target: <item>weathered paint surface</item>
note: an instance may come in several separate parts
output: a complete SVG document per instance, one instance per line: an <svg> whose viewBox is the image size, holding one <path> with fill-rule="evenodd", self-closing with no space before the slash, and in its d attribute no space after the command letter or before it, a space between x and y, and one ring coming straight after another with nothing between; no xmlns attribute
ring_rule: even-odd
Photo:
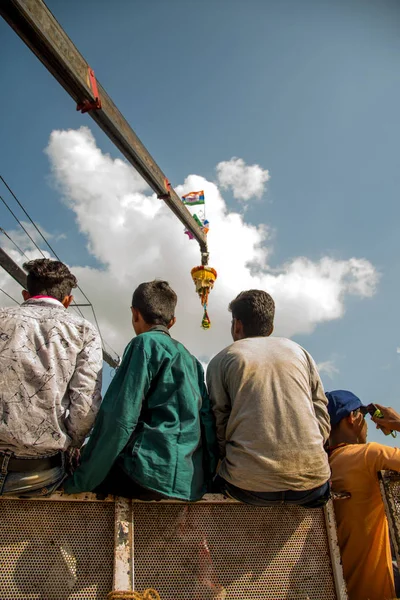
<svg viewBox="0 0 400 600"><path fill-rule="evenodd" d="M393 471L382 471L379 473L380 481L380 485L381 493L385 508L386 516L387 516L391 540L395 551L397 564L400 569L400 474Z"/></svg>
<svg viewBox="0 0 400 600"><path fill-rule="evenodd" d="M336 522L332 500L329 500L325 506L324 511L328 542L330 551L332 568L338 600L347 600L348 598L346 584L344 579L341 558L337 535Z"/></svg>
<svg viewBox="0 0 400 600"><path fill-rule="evenodd" d="M133 562L133 525L132 502L126 498L116 497L115 500L115 545L114 566L113 591L133 591L134 587Z"/></svg>

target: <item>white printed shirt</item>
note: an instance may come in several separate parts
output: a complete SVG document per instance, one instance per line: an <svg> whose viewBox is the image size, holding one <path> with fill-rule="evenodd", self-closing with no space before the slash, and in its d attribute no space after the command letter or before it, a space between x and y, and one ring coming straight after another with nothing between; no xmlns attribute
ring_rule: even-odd
<svg viewBox="0 0 400 600"><path fill-rule="evenodd" d="M56 298L30 298L19 307L0 308L0 450L10 450L20 457L44 455L67 449L71 446L79 447L91 429L101 401L102 351L100 336L92 324L68 310Z"/></svg>

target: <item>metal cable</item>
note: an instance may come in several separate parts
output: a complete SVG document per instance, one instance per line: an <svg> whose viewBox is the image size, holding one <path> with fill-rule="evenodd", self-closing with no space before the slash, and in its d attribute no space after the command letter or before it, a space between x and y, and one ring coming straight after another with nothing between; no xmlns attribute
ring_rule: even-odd
<svg viewBox="0 0 400 600"><path fill-rule="evenodd" d="M56 253L42 233L36 224L32 219L22 204L18 199L12 190L8 185L2 176L0 174L0 179L4 184L13 197L20 207L29 220L41 237L52 253L61 263L61 260L57 255Z"/></svg>
<svg viewBox="0 0 400 600"><path fill-rule="evenodd" d="M61 262L62 262L60 258L44 236L16 196L12 190L1 175L0 176L1 180L18 204L44 241L47 246L55 257ZM103 346L103 339L96 314L93 305L87 296L78 284L77 289L79 290L90 305L93 313L94 320L100 336L102 344ZM0 198L34 244L36 248L40 251L44 258L44 254L34 241L26 230L22 225L19 220L9 207L5 201L0 195ZM85 317L79 307L76 307L83 319ZM115 353L117 356L119 355Z"/></svg>
<svg viewBox="0 0 400 600"><path fill-rule="evenodd" d="M0 194L0 199L7 208L12 215L23 230L37 249L41 254L44 259L46 257L45 256L40 248L36 243L29 233L22 224L18 218L1 195Z"/></svg>
<svg viewBox="0 0 400 600"><path fill-rule="evenodd" d="M4 229L0 227L0 231L12 242L19 252L29 260L29 258L26 254L14 241Z"/></svg>
<svg viewBox="0 0 400 600"><path fill-rule="evenodd" d="M27 212L12 190L8 185L2 176L0 175L1 180L23 211L24 213L35 228L49 249L58 261L62 262L60 258L44 236L38 227ZM76 289L79 289L87 301L92 305L89 299L83 291L78 285ZM97 323L97 318L95 317L96 325ZM94 308L93 311L94 313Z"/></svg>
<svg viewBox="0 0 400 600"><path fill-rule="evenodd" d="M60 258L52 248L38 228L22 205L6 182L0 174L0 178L18 203L28 218L31 223L32 223L43 239L55 257L61 262ZM0 198L5 205L21 227L37 249L41 254L44 259L46 257L40 248L33 239L6 202L0 194ZM78 307L77 309L79 314L84 318L82 311ZM80 290L89 302L90 302L85 295L82 290L78 287Z"/></svg>
<svg viewBox="0 0 400 600"><path fill-rule="evenodd" d="M12 215L23 230L32 242L36 248L41 254L44 259L46 257L40 248L36 243L22 224L18 218L1 195L0 194L0 199L7 208ZM82 311L78 308L78 311L80 315L84 318ZM8 238L9 236L2 230ZM25 257L29 259L24 252ZM55 255L58 260L61 260L56 256L58 255ZM0 175L0 178L4 181L2 177ZM53 254L55 254L54 251Z"/></svg>
<svg viewBox="0 0 400 600"><path fill-rule="evenodd" d="M4 290L1 288L0 287L0 292L1 292L6 295L6 296L12 300L17 304L20 305L20 303L11 296Z"/></svg>

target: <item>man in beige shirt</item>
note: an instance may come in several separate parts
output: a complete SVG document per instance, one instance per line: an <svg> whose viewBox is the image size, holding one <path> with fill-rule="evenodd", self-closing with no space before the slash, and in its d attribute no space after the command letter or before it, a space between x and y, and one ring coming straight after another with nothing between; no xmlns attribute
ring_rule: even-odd
<svg viewBox="0 0 400 600"><path fill-rule="evenodd" d="M270 295L260 289L240 293L231 303L229 309L232 313L232 335L234 342L211 360L207 372L207 383L216 421L221 463L217 479L222 491L247 504L264 505L286 502L312 507L325 503L329 496L329 463L323 447L329 436L330 425L325 394L316 366L312 358L302 347L288 339L272 337L275 306Z"/></svg>

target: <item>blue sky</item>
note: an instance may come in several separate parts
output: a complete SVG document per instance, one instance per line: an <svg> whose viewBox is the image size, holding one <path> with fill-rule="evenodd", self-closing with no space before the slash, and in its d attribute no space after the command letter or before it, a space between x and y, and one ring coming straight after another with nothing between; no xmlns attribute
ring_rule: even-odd
<svg viewBox="0 0 400 600"><path fill-rule="evenodd" d="M222 193L229 210L244 213L247 224L268 224L272 236L269 267L274 270L302 255L314 263L327 256L339 262L355 257L369 261L380 275L375 294L371 298L348 295L343 299L344 316L317 324L312 332L292 335L321 363L329 362L334 370L322 373L325 389L350 388L366 402L389 404L400 410L399 348L399 208L400 71L398 67L400 8L396 1L341 0L267 1L127 1L77 3L48 0L48 6L95 71L97 77L172 182L181 185L190 173L215 181L217 164L239 156L249 165L258 164L271 175L261 199L243 203L234 198L231 188ZM101 254L87 249L88 235L79 231L79 216L61 198L60 188L51 181L51 165L44 149L48 146L51 132L89 126L101 151L116 158L120 155L89 117L77 113L70 98L4 21L0 23L0 114L0 171L39 225L55 236L51 241L66 263L103 269ZM13 230L14 224L0 205L0 227ZM89 293L95 305L102 290ZM371 439L384 440L371 431ZM125 341L129 339L129 314Z"/></svg>

